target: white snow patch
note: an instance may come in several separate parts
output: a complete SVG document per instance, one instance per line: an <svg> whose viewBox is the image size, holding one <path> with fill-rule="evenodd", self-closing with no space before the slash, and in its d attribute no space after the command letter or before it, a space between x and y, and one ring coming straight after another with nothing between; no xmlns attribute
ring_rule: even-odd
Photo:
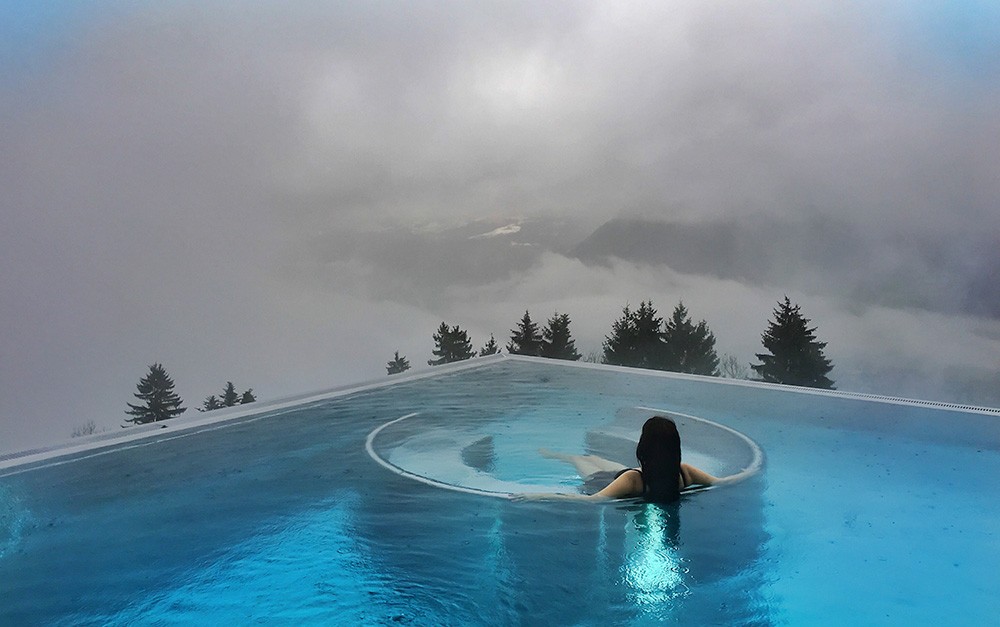
<svg viewBox="0 0 1000 627"><path fill-rule="evenodd" d="M468 237L471 239L486 239L500 236L509 235L517 233L521 230L521 225L514 223L500 227L499 227L489 232Z"/></svg>

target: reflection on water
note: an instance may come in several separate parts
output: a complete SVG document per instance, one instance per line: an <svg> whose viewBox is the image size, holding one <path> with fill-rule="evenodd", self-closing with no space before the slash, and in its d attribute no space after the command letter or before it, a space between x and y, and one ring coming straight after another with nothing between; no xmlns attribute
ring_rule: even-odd
<svg viewBox="0 0 1000 627"><path fill-rule="evenodd" d="M772 622L762 598L767 574L761 563L762 549L768 537L763 528L762 482L755 481L686 496L678 503L664 505L634 501L600 504L569 502L514 502L457 494L394 477L386 481L387 494L359 502L358 527L379 550L379 569L392 578L424 583L411 602L414 608L431 606L446 598L449 616L474 624L649 624L674 620L684 624L767 624ZM418 611L410 617L418 622L422 619Z"/></svg>
<svg viewBox="0 0 1000 627"><path fill-rule="evenodd" d="M8 552L15 549L21 540L24 529L28 526L31 516L22 504L21 500L12 489L6 486L0 485L0 559Z"/></svg>
<svg viewBox="0 0 1000 627"><path fill-rule="evenodd" d="M192 624L196 623L239 624L257 620L297 623L322 622L333 620L361 624L365 619L376 615L370 593L379 590L378 606L404 607L392 582L382 578L371 557L370 550L359 543L352 516L360 495L345 492L309 511L277 521L274 525L236 545L145 596L135 598L125 609L113 614L78 614L73 620L85 624ZM272 594L281 590L280 598Z"/></svg>
<svg viewBox="0 0 1000 627"><path fill-rule="evenodd" d="M636 507L626 527L625 537L626 543L630 548L623 557L621 568L621 576L624 583L631 591L627 596L642 611L651 611L656 614L673 600L687 595L690 591L685 581L685 576L688 571L678 550L680 525L678 504L665 505L646 503Z"/></svg>

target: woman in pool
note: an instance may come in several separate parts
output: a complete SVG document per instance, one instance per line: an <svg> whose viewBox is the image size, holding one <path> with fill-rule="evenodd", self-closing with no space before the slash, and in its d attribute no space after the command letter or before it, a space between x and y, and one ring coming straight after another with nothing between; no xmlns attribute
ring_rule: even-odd
<svg viewBox="0 0 1000 627"><path fill-rule="evenodd" d="M573 464L584 481L583 494L525 494L515 496L519 500L540 500L557 499L580 500L598 500L632 498L641 496L651 500L667 502L677 500L681 490L693 485L712 485L720 483L719 479L693 466L681 462L680 437L675 423L670 419L655 415L644 423L636 451L639 468L629 468L615 462L593 455L571 455L553 452L546 449L540 451L542 455Z"/></svg>

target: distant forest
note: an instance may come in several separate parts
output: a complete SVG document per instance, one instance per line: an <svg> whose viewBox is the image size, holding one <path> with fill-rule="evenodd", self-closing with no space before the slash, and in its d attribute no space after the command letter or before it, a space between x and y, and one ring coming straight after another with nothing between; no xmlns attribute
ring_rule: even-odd
<svg viewBox="0 0 1000 627"><path fill-rule="evenodd" d="M768 382L834 390L834 382L827 376L834 366L824 354L826 343L816 340L816 329L802 313L800 307L786 296L776 307L761 337L763 352L755 354L759 363L743 365L731 354L720 358L715 349L716 338L704 319L694 322L682 301L677 304L668 319L661 318L652 301L642 301L637 308L625 305L619 318L614 321L602 344L602 351L591 353L584 360L598 363L709 376L750 379ZM540 328L527 309L512 329L505 347L509 354L576 361L584 358L575 346L569 314L556 312ZM168 420L188 411L174 389L174 382L161 364L155 362L137 384L136 403L127 403L125 426ZM497 353L501 348L492 334L479 350L475 350L466 330L443 321L433 333L434 348L427 364L434 366ZM255 402L256 398L251 387L240 394L232 382L227 382L221 393L207 397L198 411L203 412ZM411 368L408 358L396 351L386 367L389 376L405 372ZM91 421L73 431L73 437L92 434L97 430Z"/></svg>
<svg viewBox="0 0 1000 627"><path fill-rule="evenodd" d="M694 323L683 302L678 303L667 320L660 317L652 301L643 301L635 310L625 304L621 317L614 321L603 343L602 352L589 355L587 361L623 366L713 376L752 379L768 382L834 390L834 382L827 376L834 366L824 354L826 343L816 340L815 327L810 327L800 308L786 296L774 309L773 316L761 337L764 351L755 355L759 363L743 365L734 356L726 355L720 360L715 348L715 337L704 319ZM571 321L568 314L555 312L541 329L527 310L511 331L506 349L510 354L569 360L580 360L570 328ZM426 362L431 366L497 353L499 348L493 335L477 353L467 332L459 326L442 322L434 334L433 357ZM386 367L389 375L405 372L411 367L408 359L397 351Z"/></svg>

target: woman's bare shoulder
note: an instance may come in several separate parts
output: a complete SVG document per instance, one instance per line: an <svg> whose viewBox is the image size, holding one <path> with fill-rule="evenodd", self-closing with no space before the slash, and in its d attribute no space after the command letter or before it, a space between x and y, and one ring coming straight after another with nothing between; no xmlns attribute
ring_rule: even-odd
<svg viewBox="0 0 1000 627"><path fill-rule="evenodd" d="M605 488L593 496L600 498L628 498L642 494L643 486L641 474L637 469L631 468L624 471Z"/></svg>

